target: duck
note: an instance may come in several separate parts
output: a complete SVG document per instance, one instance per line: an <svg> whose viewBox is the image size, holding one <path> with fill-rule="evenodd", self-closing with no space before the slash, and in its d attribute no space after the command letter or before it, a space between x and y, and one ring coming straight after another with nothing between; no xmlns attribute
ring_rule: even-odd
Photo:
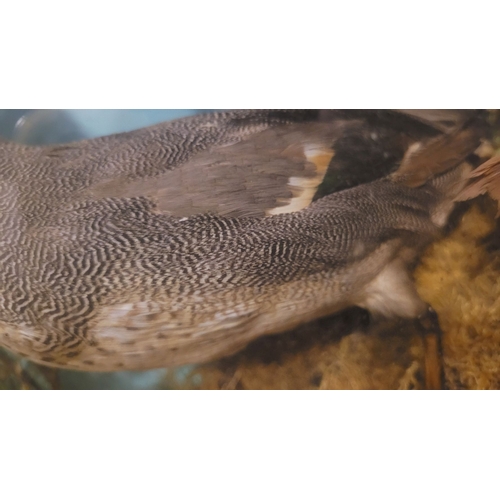
<svg viewBox="0 0 500 500"><path fill-rule="evenodd" d="M367 309L373 316L417 318L436 324L427 305L418 295L407 270L426 246L440 236L472 170L473 156L484 135L484 114L454 111L237 110L211 113L163 123L134 131L66 144L31 146L0 140L0 345L45 366L91 371L139 370L206 362L233 354L260 336L284 332L307 322L356 306Z"/></svg>

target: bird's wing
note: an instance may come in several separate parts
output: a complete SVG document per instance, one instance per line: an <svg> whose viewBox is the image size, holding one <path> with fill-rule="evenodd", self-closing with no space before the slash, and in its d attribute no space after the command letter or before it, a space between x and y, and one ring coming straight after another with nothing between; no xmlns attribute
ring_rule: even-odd
<svg viewBox="0 0 500 500"><path fill-rule="evenodd" d="M262 216L299 210L309 205L323 179L335 152L332 146L341 135L345 124L338 122L330 123L309 122L297 124L285 124L250 133L228 143L211 145L206 149L196 152L171 168L159 168L155 175L131 176L127 172L105 177L90 188L89 193L92 198L144 196L154 201L159 212L181 217L209 212L227 216Z"/></svg>
<svg viewBox="0 0 500 500"><path fill-rule="evenodd" d="M77 200L145 197L154 202L158 212L180 217L208 212L231 217L253 216L258 217L301 210L317 199L333 192L382 177L395 170L410 145L419 139L426 140L441 133L443 119L447 123L453 119L446 114L447 120L436 112L432 114L388 111L336 111L292 110L278 111L265 110L214 113L161 124L136 131L45 149L47 159L60 162L62 175L67 175L66 167L75 171L74 177L88 176L90 180L74 184L85 187L74 194ZM425 169L429 163L412 153L409 170Z"/></svg>

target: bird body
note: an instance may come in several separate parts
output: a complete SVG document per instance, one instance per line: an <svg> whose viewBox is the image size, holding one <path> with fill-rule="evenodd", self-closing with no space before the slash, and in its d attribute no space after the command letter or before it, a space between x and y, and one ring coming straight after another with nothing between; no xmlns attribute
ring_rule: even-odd
<svg viewBox="0 0 500 500"><path fill-rule="evenodd" d="M306 322L356 304L378 314L416 317L426 309L407 274L407 266L425 245L438 236L470 171L464 156L475 149L477 138L441 172L411 183L390 175L396 160L388 158L383 178L354 187L317 195L338 179L335 161L342 162L342 140L360 136L360 118L343 118L309 112L225 112L181 120L123 134L59 146L29 147L8 142L0 143L0 344L43 364L99 371L143 369L207 361L236 352L258 336L284 331ZM400 160L415 141L411 133L390 135ZM442 132L424 123L410 121L426 141Z"/></svg>

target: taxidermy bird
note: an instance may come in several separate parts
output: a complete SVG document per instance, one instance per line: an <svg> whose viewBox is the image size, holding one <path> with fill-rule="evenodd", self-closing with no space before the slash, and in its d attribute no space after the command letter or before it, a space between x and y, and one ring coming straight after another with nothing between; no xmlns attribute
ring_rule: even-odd
<svg viewBox="0 0 500 500"><path fill-rule="evenodd" d="M273 111L265 110L214 113L178 120L127 133L56 146L27 146L0 140L0 344L35 361L52 366L101 371L136 370L204 362L232 354L259 336L282 332L309 321L357 304L378 316L426 317L427 306L418 296L406 269L426 245L441 234L471 168L466 160L480 144L481 130L464 112L395 112Z"/></svg>

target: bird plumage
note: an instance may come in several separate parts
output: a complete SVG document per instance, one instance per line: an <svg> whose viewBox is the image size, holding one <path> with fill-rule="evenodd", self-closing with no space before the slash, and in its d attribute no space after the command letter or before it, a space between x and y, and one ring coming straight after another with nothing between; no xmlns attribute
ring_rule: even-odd
<svg viewBox="0 0 500 500"><path fill-rule="evenodd" d="M494 156L482 164L469 175L469 181L462 191L456 196L456 201L462 201L472 199L483 194L488 194L491 198L497 202L497 217L500 217L500 156Z"/></svg>
<svg viewBox="0 0 500 500"><path fill-rule="evenodd" d="M7 142L0 144L0 343L45 364L91 370L141 369L205 361L235 352L260 335L279 332L355 304L383 314L416 317L425 306L414 290L405 268L421 248L439 234L469 168L463 161L468 151L474 151L478 139L475 134L457 158L456 147L464 144L463 137L440 136L442 124L433 128L431 120L414 119L410 114L369 116L366 123L358 114L306 111L244 111L219 113L179 120L128 133L59 146L29 147ZM435 143L442 137L451 161L437 173L431 169L416 188L389 176L413 142ZM366 148L367 183L353 188L346 165L359 167L359 161L348 162L350 152L361 155Z"/></svg>

